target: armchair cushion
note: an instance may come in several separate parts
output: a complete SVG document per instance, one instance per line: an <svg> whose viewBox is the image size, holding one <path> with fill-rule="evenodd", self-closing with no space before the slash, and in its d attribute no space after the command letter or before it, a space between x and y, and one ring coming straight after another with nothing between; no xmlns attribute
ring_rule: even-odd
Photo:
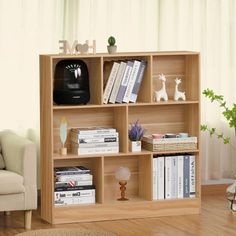
<svg viewBox="0 0 236 236"><path fill-rule="evenodd" d="M2 154L2 150L0 145L0 170L5 168L5 164Z"/></svg>
<svg viewBox="0 0 236 236"><path fill-rule="evenodd" d="M25 188L23 184L23 177L20 175L16 173L5 170L0 170L0 184L1 182L0 194L12 194L21 193L25 192Z"/></svg>

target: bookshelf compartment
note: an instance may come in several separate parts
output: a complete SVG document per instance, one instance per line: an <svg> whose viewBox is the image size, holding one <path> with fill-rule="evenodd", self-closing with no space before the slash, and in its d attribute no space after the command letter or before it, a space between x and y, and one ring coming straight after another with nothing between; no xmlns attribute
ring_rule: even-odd
<svg viewBox="0 0 236 236"><path fill-rule="evenodd" d="M128 120L130 124L139 119L140 124L146 129L146 134L152 134L157 133L161 134L172 133L189 133L190 136L198 136L199 127L194 125L196 123L192 123L192 120L199 121L198 113L198 104L190 104L177 105L173 105L161 106L130 106L128 109Z"/></svg>
<svg viewBox="0 0 236 236"><path fill-rule="evenodd" d="M90 104L97 104L97 105L101 104L102 92L102 67L102 59L99 57L90 58L84 57L86 58L80 57L73 56L75 57L66 58L66 59L62 57L63 58L54 58L53 61L53 79L54 81L55 69L56 65L59 61L64 60L80 60L84 61L88 68L89 76L90 99L91 100L87 103Z"/></svg>
<svg viewBox="0 0 236 236"><path fill-rule="evenodd" d="M159 78L159 75L163 73L166 77L166 81L165 85L169 100L173 100L175 91L176 84L175 80L176 78L181 79L181 83L178 86L178 90L185 93L186 97L186 101L191 100L195 101L199 99L199 82L196 78L200 77L198 73L199 68L198 57L200 56L196 54L197 55L186 55L164 56L153 56L153 68L152 75L153 87L152 86L153 93L153 101L155 101L154 95L154 91L159 91L162 87L162 82ZM183 100L178 100L181 101Z"/></svg>
<svg viewBox="0 0 236 236"><path fill-rule="evenodd" d="M151 166L151 155L138 155L136 156L109 157L104 158L104 203L116 202L119 203L118 198L120 198L120 189L119 181L115 179L115 174L117 169L122 166L124 167L128 167L131 173L130 181L127 181L126 190L126 197L129 198L129 202L147 200L151 200L151 170L150 172Z"/></svg>
<svg viewBox="0 0 236 236"><path fill-rule="evenodd" d="M126 62L132 60L143 60L147 62L145 70L143 79L142 80L140 89L138 93L137 101L135 102L140 103L147 103L151 101L151 95L150 97L151 87L151 83L150 79L151 73L151 57L149 56L131 56L133 57L127 56L118 56L114 59L115 58L111 59L110 57L104 57L103 60L103 90L104 90L110 74L112 69L113 63L116 62L122 62L120 61Z"/></svg>
<svg viewBox="0 0 236 236"><path fill-rule="evenodd" d="M103 169L103 157L85 158L79 158L71 160L67 160L65 156L65 159L61 160L55 160L54 163L54 168L56 167L60 167L79 166L83 166L91 170L91 174L93 175L93 185L95 185L96 190L96 203L102 203L103 201L103 181L102 177Z"/></svg>
<svg viewBox="0 0 236 236"><path fill-rule="evenodd" d="M61 146L59 131L60 123L62 117L66 117L68 128L68 134L66 146L70 152L70 129L78 127L111 127L115 128L119 134L119 152L126 152L128 147L127 146L127 127L123 124L127 124L126 111L126 107L122 107L109 107L97 108L99 107L89 109L81 107L78 109L54 110L53 113L54 118L53 119L53 149L54 153L58 153Z"/></svg>

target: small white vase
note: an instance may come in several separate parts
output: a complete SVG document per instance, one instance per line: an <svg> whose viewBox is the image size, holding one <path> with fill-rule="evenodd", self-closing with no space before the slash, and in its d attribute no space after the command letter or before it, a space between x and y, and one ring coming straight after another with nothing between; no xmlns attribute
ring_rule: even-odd
<svg viewBox="0 0 236 236"><path fill-rule="evenodd" d="M107 51L108 49L109 54L112 54L116 53L117 47L116 45L112 46L107 46Z"/></svg>
<svg viewBox="0 0 236 236"><path fill-rule="evenodd" d="M141 141L129 141L129 151L132 152L140 152L141 150Z"/></svg>

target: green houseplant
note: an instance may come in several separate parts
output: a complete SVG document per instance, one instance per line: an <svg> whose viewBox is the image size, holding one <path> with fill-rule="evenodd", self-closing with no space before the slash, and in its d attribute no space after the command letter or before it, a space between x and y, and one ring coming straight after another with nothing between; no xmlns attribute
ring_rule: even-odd
<svg viewBox="0 0 236 236"><path fill-rule="evenodd" d="M108 46L107 47L109 54L112 54L116 52L117 48L116 44L115 46L116 40L114 36L110 36L108 39Z"/></svg>
<svg viewBox="0 0 236 236"><path fill-rule="evenodd" d="M226 119L228 122L230 128L234 128L236 134L236 104L232 104L234 105L230 108L226 105L226 103L225 99L223 95L218 95L212 90L208 88L203 91L203 95L208 98L209 98L211 102L215 102L219 104L219 106L223 109L222 114ZM216 138L222 139L224 143L224 144L228 144L230 142L230 138L226 136L222 133L219 133L216 129L215 127L211 128L207 125L206 124L202 124L201 126L201 130L204 131L208 131L210 135L210 136L215 135L218 137Z"/></svg>

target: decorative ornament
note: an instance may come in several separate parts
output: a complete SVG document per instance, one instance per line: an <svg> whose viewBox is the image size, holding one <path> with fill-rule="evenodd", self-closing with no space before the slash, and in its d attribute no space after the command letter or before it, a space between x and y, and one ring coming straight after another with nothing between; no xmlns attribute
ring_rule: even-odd
<svg viewBox="0 0 236 236"><path fill-rule="evenodd" d="M67 121L65 117L62 117L60 124L60 139L62 144L61 153L60 151L61 155L67 155L67 147L66 149L65 144L67 137Z"/></svg>
<svg viewBox="0 0 236 236"><path fill-rule="evenodd" d="M174 100L177 101L180 99L184 100L185 102L186 99L185 92L182 92L178 90L178 86L181 82L181 79L176 78L175 80L176 84L175 89Z"/></svg>
<svg viewBox="0 0 236 236"><path fill-rule="evenodd" d="M159 91L155 91L155 101L158 102L162 99L165 101L168 101L168 96L166 90L165 84L166 80L166 76L165 78L164 74L161 74L160 76L159 74L159 78L162 82L162 87Z"/></svg>

